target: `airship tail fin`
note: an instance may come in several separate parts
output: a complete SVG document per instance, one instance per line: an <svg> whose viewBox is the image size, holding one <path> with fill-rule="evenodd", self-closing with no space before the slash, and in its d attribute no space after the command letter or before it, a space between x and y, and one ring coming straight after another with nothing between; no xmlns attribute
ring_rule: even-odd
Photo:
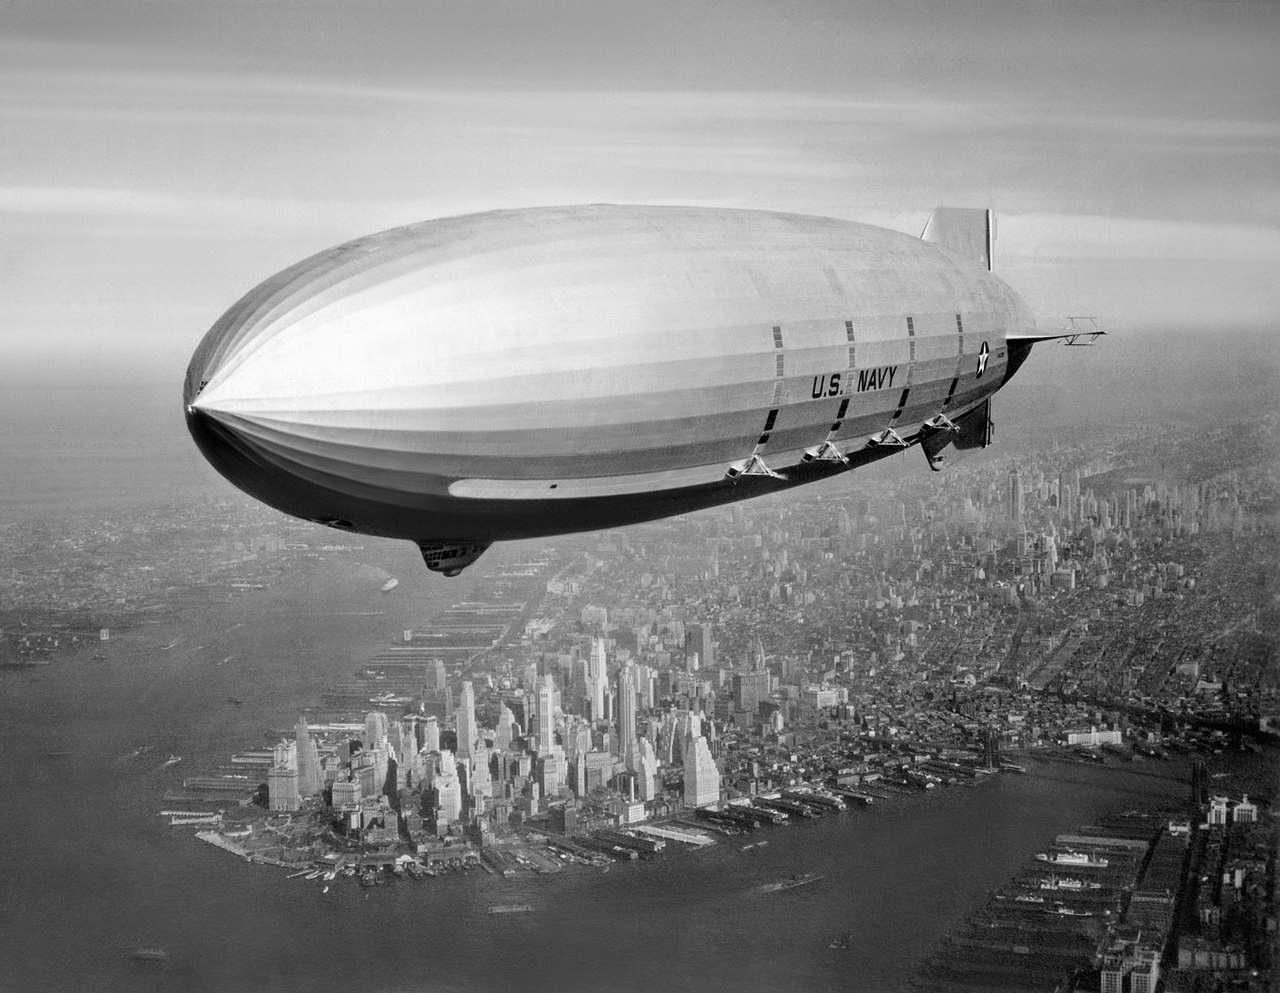
<svg viewBox="0 0 1280 993"><path fill-rule="evenodd" d="M992 266L992 249L995 236L995 220L993 211L985 208L963 208L939 207L932 212L921 235L922 240L933 243L978 261L990 272Z"/></svg>

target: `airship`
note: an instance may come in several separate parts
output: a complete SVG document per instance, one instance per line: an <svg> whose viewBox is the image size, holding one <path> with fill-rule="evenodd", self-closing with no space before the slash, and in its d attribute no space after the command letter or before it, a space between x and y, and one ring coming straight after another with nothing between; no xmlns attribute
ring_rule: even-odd
<svg viewBox="0 0 1280 993"><path fill-rule="evenodd" d="M184 408L189 431L206 459L236 487L288 514L345 531L414 541L430 570L456 576L494 542L617 527L765 495L845 473L917 445L935 470L955 452L985 447L991 439L991 396L1011 378L1036 342L1071 335L1037 332L1027 304L991 271L994 217L986 209L938 208L919 237L840 219L756 210L658 206L586 205L504 210L430 220L359 238L305 259L258 284L219 318L197 347L184 380Z"/></svg>

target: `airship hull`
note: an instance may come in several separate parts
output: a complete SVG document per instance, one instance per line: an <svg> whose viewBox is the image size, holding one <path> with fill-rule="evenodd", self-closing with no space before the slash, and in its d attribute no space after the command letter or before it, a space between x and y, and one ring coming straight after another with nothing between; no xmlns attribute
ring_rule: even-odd
<svg viewBox="0 0 1280 993"><path fill-rule="evenodd" d="M240 488L290 514L366 533L430 542L488 542L621 525L727 502L819 479L874 460L982 406L1011 370L1007 336L1030 326L1030 315L1017 295L969 257L893 231L825 218L755 211L604 206L505 211L431 221L359 239L305 260L251 290L212 327L191 361L184 392L191 432L210 461Z"/></svg>

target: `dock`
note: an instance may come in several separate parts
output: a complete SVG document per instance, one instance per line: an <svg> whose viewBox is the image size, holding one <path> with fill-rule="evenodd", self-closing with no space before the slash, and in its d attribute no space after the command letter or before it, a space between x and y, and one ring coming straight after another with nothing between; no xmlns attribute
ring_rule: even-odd
<svg viewBox="0 0 1280 993"><path fill-rule="evenodd" d="M690 831L684 831L669 827L661 827L653 825L642 824L632 826L631 830L656 837L680 842L698 847L705 847L715 843L714 839L700 834L696 834Z"/></svg>

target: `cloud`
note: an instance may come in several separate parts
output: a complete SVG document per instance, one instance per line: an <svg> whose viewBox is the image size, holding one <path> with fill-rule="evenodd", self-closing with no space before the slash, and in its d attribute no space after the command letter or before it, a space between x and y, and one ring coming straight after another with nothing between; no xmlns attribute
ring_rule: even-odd
<svg viewBox="0 0 1280 993"><path fill-rule="evenodd" d="M1000 215L997 221L997 252L1015 257L1050 259L1058 258L1206 260L1280 263L1280 230L1270 227L1224 223L1218 224L1134 218L1040 213Z"/></svg>

